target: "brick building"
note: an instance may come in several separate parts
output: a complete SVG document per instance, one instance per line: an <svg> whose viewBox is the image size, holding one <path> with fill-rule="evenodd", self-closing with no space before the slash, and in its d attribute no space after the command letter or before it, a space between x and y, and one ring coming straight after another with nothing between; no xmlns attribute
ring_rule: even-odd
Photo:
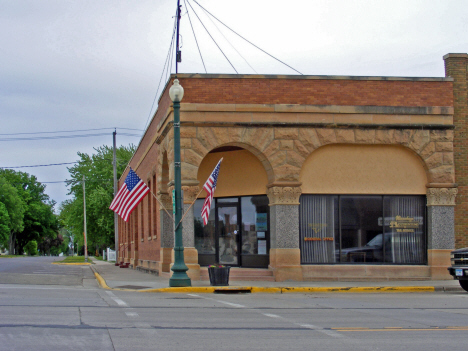
<svg viewBox="0 0 468 351"><path fill-rule="evenodd" d="M247 274L257 274L262 268L277 280L352 279L450 279L446 269L450 262L449 252L457 245L467 246L466 225L467 159L466 138L468 54L449 54L444 57L447 78L223 75L178 74L178 78L185 91L181 106L181 151L184 209L188 212L183 221L183 238L188 275L195 280L206 277L206 266L213 263L230 265ZM159 107L129 164L149 186L160 202L148 195L132 214L129 222L119 221L119 257L137 268L156 271L161 275L169 275L174 241L171 192L173 184L173 154L172 105L168 93L174 77L170 78L159 101ZM223 160L208 225L202 226L200 212L205 193L196 196L221 156Z"/></svg>

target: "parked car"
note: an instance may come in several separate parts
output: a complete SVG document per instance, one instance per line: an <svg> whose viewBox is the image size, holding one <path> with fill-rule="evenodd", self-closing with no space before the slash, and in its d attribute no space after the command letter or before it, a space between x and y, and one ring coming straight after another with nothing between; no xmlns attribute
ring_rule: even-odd
<svg viewBox="0 0 468 351"><path fill-rule="evenodd" d="M449 273L453 276L454 279L458 280L460 285L464 290L468 292L468 248L463 248L461 249L455 250L451 252L451 267L448 268Z"/></svg>
<svg viewBox="0 0 468 351"><path fill-rule="evenodd" d="M382 252L383 243L382 242L382 234L378 234L366 244L364 246L358 247L343 248L341 251L341 260L339 260L340 254L340 250L336 250L335 253L337 261L346 262L378 262L382 260L383 253ZM385 234L385 242L388 246L387 251L389 250L390 246L390 242L391 234Z"/></svg>
<svg viewBox="0 0 468 351"><path fill-rule="evenodd" d="M424 256L421 249L423 246L423 235L421 232L395 233L378 234L363 246L359 247L344 248L340 250L335 250L336 262L381 262L418 263L424 260ZM401 248L406 247L406 252Z"/></svg>

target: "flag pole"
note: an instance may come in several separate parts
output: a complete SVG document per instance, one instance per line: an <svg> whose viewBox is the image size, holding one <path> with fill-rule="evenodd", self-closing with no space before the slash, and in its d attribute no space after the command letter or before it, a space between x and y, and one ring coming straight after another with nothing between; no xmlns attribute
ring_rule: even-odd
<svg viewBox="0 0 468 351"><path fill-rule="evenodd" d="M159 203L160 205L168 215L168 216L172 218L175 223L175 221L172 215L167 211L167 209L165 207L156 195L150 190L150 192L153 196Z"/></svg>
<svg viewBox="0 0 468 351"><path fill-rule="evenodd" d="M192 207L202 192L203 192L204 188L202 188L200 192L198 194L195 199L189 207L185 212L185 213L182 217L180 221L177 225L176 228L180 225L185 217L189 212L189 211Z"/></svg>
<svg viewBox="0 0 468 351"><path fill-rule="evenodd" d="M186 215L187 215L189 211L196 201L202 192L203 192L204 188L202 186L202 188L195 198L195 199L186 211L184 215L182 217L180 221L177 225L177 228L183 220ZM219 163L223 161L223 159L222 157L218 163Z"/></svg>

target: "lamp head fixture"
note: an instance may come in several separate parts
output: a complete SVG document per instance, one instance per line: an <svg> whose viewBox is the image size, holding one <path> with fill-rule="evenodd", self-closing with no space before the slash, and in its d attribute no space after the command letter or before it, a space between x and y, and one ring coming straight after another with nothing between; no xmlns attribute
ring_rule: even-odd
<svg viewBox="0 0 468 351"><path fill-rule="evenodd" d="M175 102L180 102L182 99L184 94L184 90L182 86L179 84L179 80L176 78L173 83L169 91L169 95L172 101Z"/></svg>

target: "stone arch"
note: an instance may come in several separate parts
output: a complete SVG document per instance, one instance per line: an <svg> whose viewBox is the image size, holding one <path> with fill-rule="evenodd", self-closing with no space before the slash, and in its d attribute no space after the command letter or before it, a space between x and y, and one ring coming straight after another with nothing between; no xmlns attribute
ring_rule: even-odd
<svg viewBox="0 0 468 351"><path fill-rule="evenodd" d="M379 144L375 145L335 143L322 146L311 153L305 162L300 175L300 179L302 183L302 189L304 193L324 194L393 194L422 195L426 194L426 184L428 183L427 172L419 156L407 148L400 145L387 145Z"/></svg>
<svg viewBox="0 0 468 351"><path fill-rule="evenodd" d="M299 129L297 146L306 153L311 153L315 150L325 145L336 144L384 145L400 145L410 150L419 157L427 174L428 183L454 183L453 140L453 130L445 130L397 129L356 129L334 128L306 128Z"/></svg>
<svg viewBox="0 0 468 351"><path fill-rule="evenodd" d="M265 128L249 128L227 127L198 127L196 137L191 138L191 150L184 150L184 156L190 155L184 159L187 163L198 168L205 157L214 150L219 148L232 146L241 148L246 150L253 154L261 163L267 174L269 183L274 182L276 178L272 165L267 155L270 144L274 141L272 132L265 132Z"/></svg>
<svg viewBox="0 0 468 351"><path fill-rule="evenodd" d="M199 182L202 186L220 159L224 159L221 165L215 197L222 197L258 195L266 194L267 188L269 181L267 172L264 166L256 155L251 152L248 148L243 148L232 144L230 145L217 148L205 156L198 169L197 178Z"/></svg>

